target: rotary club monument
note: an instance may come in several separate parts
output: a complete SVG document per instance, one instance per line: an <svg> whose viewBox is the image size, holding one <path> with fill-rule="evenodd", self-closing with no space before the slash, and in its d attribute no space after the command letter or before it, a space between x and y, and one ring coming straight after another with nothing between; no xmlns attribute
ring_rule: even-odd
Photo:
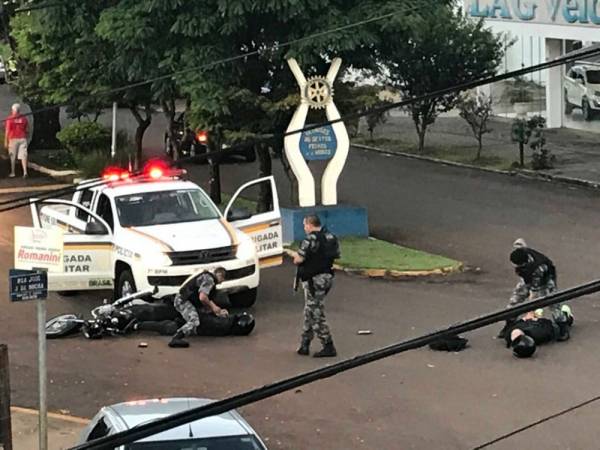
<svg viewBox="0 0 600 450"><path fill-rule="evenodd" d="M290 134L285 137L284 144L286 155L298 183L298 208L282 209L283 223L283 240L287 243L300 240L304 237L303 218L309 214L318 214L328 229L338 236L368 236L368 223L367 212L364 208L338 204L337 185L348 155L350 144L348 133L333 99L333 85L341 65L341 58L334 59L326 76L305 77L296 60L291 58L287 62L300 88L301 100L287 129L288 133L305 128L307 115L310 109L325 110L327 121L333 123L298 133ZM309 161L328 161L321 180L321 202L317 205L317 192L315 179L309 165Z"/></svg>

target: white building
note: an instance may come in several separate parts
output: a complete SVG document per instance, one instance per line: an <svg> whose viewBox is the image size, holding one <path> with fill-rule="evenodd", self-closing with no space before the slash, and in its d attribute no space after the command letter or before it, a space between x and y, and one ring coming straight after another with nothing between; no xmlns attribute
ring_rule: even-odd
<svg viewBox="0 0 600 450"><path fill-rule="evenodd" d="M507 48L503 71L509 71L551 60L577 49L600 42L600 0L465 0L465 12L471 17L484 19L494 32L504 34L506 43L514 41L513 45ZM566 127L581 128L600 132L600 86L587 85L587 79L572 83L566 76L576 73L571 71L573 63L532 74L527 77L545 87L545 105L538 109L545 111L548 127ZM595 70L592 60L573 64L579 66L587 65L587 70ZM594 110L591 115L581 113L586 103ZM565 105L566 91L570 105ZM581 100L581 95L588 95L590 98ZM584 94L570 90L586 90ZM600 64L600 58L596 58L596 64Z"/></svg>

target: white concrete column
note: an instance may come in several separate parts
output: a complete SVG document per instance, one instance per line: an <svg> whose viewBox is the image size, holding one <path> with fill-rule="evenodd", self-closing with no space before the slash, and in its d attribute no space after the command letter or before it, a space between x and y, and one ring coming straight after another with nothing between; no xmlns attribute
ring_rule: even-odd
<svg viewBox="0 0 600 450"><path fill-rule="evenodd" d="M547 69L546 98L546 115L548 128L557 128L562 127L563 121L563 65ZM545 38L545 51L546 61L550 61L560 57L562 52L562 40L558 39L553 39Z"/></svg>

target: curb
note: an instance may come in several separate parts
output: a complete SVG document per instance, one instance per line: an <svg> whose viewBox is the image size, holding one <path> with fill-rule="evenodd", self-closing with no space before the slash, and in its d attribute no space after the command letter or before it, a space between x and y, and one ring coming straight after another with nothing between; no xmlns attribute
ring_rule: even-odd
<svg viewBox="0 0 600 450"><path fill-rule="evenodd" d="M399 280L407 280L426 277L437 276L444 276L463 271L464 267L462 263L459 263L457 267L449 266L430 270L416 271L402 271L383 269L363 269L349 268L334 264L334 269L342 271L349 275L353 275L376 279Z"/></svg>
<svg viewBox="0 0 600 450"><path fill-rule="evenodd" d="M28 161L27 165L34 170L47 175L54 178L66 178L70 177L72 178L80 174L78 171L70 170L54 170L30 161Z"/></svg>
<svg viewBox="0 0 600 450"><path fill-rule="evenodd" d="M86 425L90 423L90 420L85 418L57 413L49 412L47 414L48 418L55 419L78 424L82 425ZM39 411L34 409L20 407L14 406L10 406L11 412L39 416Z"/></svg>
<svg viewBox="0 0 600 450"><path fill-rule="evenodd" d="M26 187L4 188L0 188L0 195L21 193L44 192L64 189L73 186L70 184L53 184L51 185L28 186Z"/></svg>
<svg viewBox="0 0 600 450"><path fill-rule="evenodd" d="M396 152L362 144L351 144L352 146L363 150L375 152L392 156L397 156L451 166L455 167L475 170L503 175L514 176L535 180L540 180L552 182L556 182L584 187L594 189L600 189L600 182L594 182L582 179L538 172L526 169L509 171L505 170L493 169L467 164L444 160L426 156L402 152Z"/></svg>

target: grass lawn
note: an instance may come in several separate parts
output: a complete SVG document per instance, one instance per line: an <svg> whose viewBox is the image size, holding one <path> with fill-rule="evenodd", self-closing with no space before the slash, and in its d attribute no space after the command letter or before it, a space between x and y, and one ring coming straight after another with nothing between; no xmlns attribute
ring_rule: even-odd
<svg viewBox="0 0 600 450"><path fill-rule="evenodd" d="M461 263L455 260L404 247L384 241L372 238L340 238L340 244L342 257L336 261L337 265L351 269L372 269L402 271L425 271L450 268L455 270L461 267ZM297 248L297 242L291 248Z"/></svg>
<svg viewBox="0 0 600 450"><path fill-rule="evenodd" d="M364 138L354 138L353 142L359 144L380 148L392 152L400 152L426 156L448 161L488 168L502 170L510 170L515 158L505 158L495 155L485 155L486 150L484 149L482 157L478 160L473 159L473 152L461 148L445 147L440 147L426 148L421 154L415 145L399 140L384 138L376 138L372 140Z"/></svg>
<svg viewBox="0 0 600 450"><path fill-rule="evenodd" d="M73 170L78 169L69 154L66 150L44 150L42 151L29 151L29 158L31 161L54 170Z"/></svg>

